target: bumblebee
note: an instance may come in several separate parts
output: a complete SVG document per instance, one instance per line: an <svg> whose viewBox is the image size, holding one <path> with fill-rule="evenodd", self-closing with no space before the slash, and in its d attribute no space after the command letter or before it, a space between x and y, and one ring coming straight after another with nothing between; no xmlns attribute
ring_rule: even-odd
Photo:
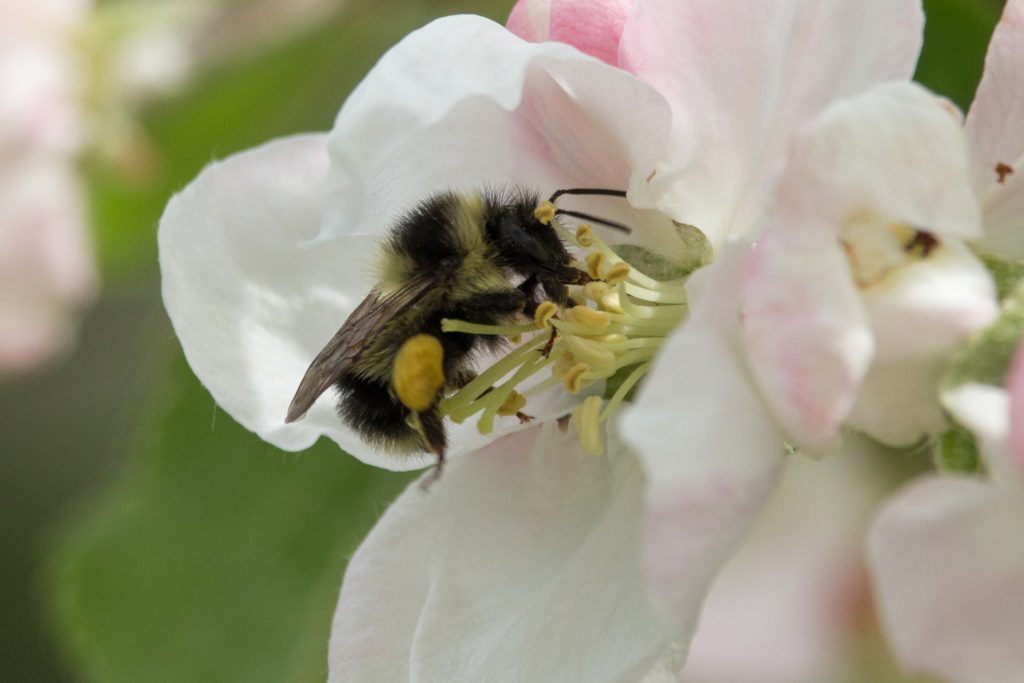
<svg viewBox="0 0 1024 683"><path fill-rule="evenodd" d="M369 443L396 453L433 452L440 470L448 443L438 401L473 379L472 361L479 352L497 349L503 342L500 337L459 332L442 332L442 319L457 319L485 325L506 325L524 314L532 316L543 296L562 306L568 302L568 285L588 283L590 275L570 265L571 257L550 222L538 218L539 195L521 189L502 193L489 192L473 193L443 192L429 197L400 219L382 242L378 282L309 366L287 411L286 422L298 420L329 387L335 386L339 395L338 412L345 423ZM556 192L548 199L551 207L561 195L598 195L624 197L622 190L569 189ZM628 227L579 212L556 209L552 221L560 215L588 219L628 231Z"/></svg>

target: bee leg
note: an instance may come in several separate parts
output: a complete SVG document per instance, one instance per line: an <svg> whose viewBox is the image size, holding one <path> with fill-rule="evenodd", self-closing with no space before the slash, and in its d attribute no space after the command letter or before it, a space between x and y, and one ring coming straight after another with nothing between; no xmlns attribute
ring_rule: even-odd
<svg viewBox="0 0 1024 683"><path fill-rule="evenodd" d="M537 300L536 293L540 282L536 275L530 275L525 281L518 286L519 291L522 292L526 299L524 304L523 311L527 317L533 318L539 303Z"/></svg>
<svg viewBox="0 0 1024 683"><path fill-rule="evenodd" d="M442 416L436 406L428 410L417 414L418 421L421 433L428 449L436 455L436 461L431 472L422 479L421 488L426 491L432 485L439 480L442 474L446 460L446 436Z"/></svg>

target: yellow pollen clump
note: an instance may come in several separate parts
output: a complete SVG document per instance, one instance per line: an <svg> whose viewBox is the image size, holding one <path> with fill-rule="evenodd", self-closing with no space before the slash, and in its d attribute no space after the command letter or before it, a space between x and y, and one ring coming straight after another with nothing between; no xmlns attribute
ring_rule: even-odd
<svg viewBox="0 0 1024 683"><path fill-rule="evenodd" d="M582 389L584 381L584 375L590 371L590 367L584 363L577 363L561 376L566 387L571 393L575 395Z"/></svg>
<svg viewBox="0 0 1024 683"><path fill-rule="evenodd" d="M565 343L572 354L579 361L597 369L607 368L614 364L616 355L601 344L592 340L569 334L565 339Z"/></svg>
<svg viewBox="0 0 1024 683"><path fill-rule="evenodd" d="M434 336L427 334L418 334L408 339L402 346L396 356L392 372L392 385L396 395L403 405L416 412L426 411L433 405L444 382L443 363L444 352L440 341Z"/></svg>
<svg viewBox="0 0 1024 683"><path fill-rule="evenodd" d="M575 321L592 328L596 331L601 331L608 327L610 323L610 317L608 313L585 306L577 305L572 310Z"/></svg>
<svg viewBox="0 0 1024 683"><path fill-rule="evenodd" d="M581 247L586 248L593 246L594 242L594 235L592 227L587 224L579 224L576 229L575 236L577 242Z"/></svg>
<svg viewBox="0 0 1024 683"><path fill-rule="evenodd" d="M594 455L600 455L603 451L603 445L601 437L601 424L599 419L602 402L601 398L597 396L590 396L585 399L582 404L575 408L573 412L573 420L579 435L581 444L585 450Z"/></svg>
<svg viewBox="0 0 1024 683"><path fill-rule="evenodd" d="M510 416L515 415L525 407L527 402L526 398L518 392L514 390L507 397L502 405L498 408L497 413L500 416Z"/></svg>
<svg viewBox="0 0 1024 683"><path fill-rule="evenodd" d="M619 292L615 291L609 291L605 296L601 298L600 303L603 309L613 313L623 314L626 310L621 305Z"/></svg>
<svg viewBox="0 0 1024 683"><path fill-rule="evenodd" d="M587 298L595 302L600 302L603 297L609 292L610 288L607 283L600 281L592 281L583 286L583 291Z"/></svg>
<svg viewBox="0 0 1024 683"><path fill-rule="evenodd" d="M549 201L545 201L535 209L534 216L542 225L549 225L554 218L557 210L554 204Z"/></svg>
<svg viewBox="0 0 1024 683"><path fill-rule="evenodd" d="M543 301L537 308L534 314L534 321L538 328L549 327L551 318L557 313L558 309L557 305L551 301Z"/></svg>
<svg viewBox="0 0 1024 683"><path fill-rule="evenodd" d="M602 279L610 285L616 285L626 280L630 273L630 266L624 262L618 262L604 270L602 274Z"/></svg>
<svg viewBox="0 0 1024 683"><path fill-rule="evenodd" d="M599 252L595 252L588 255L585 260L588 274L593 278L597 279L601 278L600 270L605 260L603 253Z"/></svg>

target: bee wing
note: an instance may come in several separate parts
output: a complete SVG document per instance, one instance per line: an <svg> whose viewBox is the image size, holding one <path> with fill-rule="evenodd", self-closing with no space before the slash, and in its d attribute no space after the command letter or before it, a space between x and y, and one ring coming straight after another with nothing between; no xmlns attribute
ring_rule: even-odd
<svg viewBox="0 0 1024 683"><path fill-rule="evenodd" d="M382 297L378 289L373 289L349 316L338 331L311 363L300 383L289 407L285 422L290 423L304 416L315 401L353 365L361 353L367 340L376 337L389 321L416 303L425 292L437 284L437 279L432 277L415 278L400 289Z"/></svg>

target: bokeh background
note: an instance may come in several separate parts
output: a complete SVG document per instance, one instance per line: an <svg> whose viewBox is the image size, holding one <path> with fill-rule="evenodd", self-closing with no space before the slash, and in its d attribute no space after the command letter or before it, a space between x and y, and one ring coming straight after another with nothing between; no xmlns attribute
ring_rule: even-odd
<svg viewBox="0 0 1024 683"><path fill-rule="evenodd" d="M64 353L36 368L0 374L0 680L11 681L314 681L324 679L327 633L346 559L409 477L366 468L325 442L301 454L282 453L245 431L220 410L187 367L160 302L155 229L166 200L210 161L283 134L328 129L344 97L388 47L435 16L471 11L503 22L512 1L388 0L216 2L196 3L204 19L183 31L189 70L167 91L123 105L131 120L129 140L116 154L88 150L76 156L74 168L87 190L89 222L101 281L97 297L72 315L83 316L77 338ZM926 0L926 41L917 79L967 109L980 73L985 47L1003 3L998 0ZM897 674L876 642L868 664L846 680L911 681ZM107 0L89 9L102 17L129 0ZM36 0L5 0L0 12L16 11Z"/></svg>

